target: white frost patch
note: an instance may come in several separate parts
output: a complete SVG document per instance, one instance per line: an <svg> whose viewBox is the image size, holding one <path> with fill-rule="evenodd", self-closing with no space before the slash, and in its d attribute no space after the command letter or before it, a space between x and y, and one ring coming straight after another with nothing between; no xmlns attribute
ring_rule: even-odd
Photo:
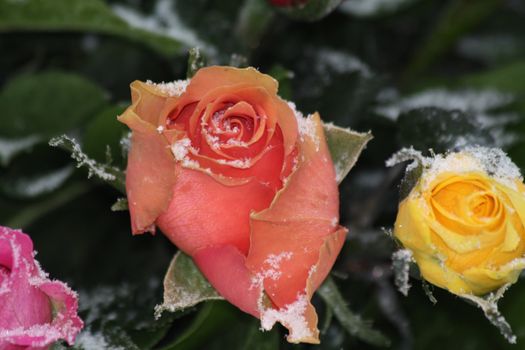
<svg viewBox="0 0 525 350"><path fill-rule="evenodd" d="M268 309L261 309L261 326L263 330L271 330L274 324L278 322L286 326L289 329L288 342L298 342L306 338L312 337L313 335L307 324L304 314L308 305L308 300L307 295L303 294L298 296L297 300L293 303L289 304L278 310L270 308Z"/></svg>
<svg viewBox="0 0 525 350"><path fill-rule="evenodd" d="M10 160L15 156L21 152L33 146L40 141L40 137L34 135L22 138L14 139L0 138L0 164L7 165Z"/></svg>
<svg viewBox="0 0 525 350"><path fill-rule="evenodd" d="M155 83L150 80L146 80L146 84L150 85L161 91L163 93L171 97L176 97L180 96L185 92L187 87L189 83L189 78L184 80L176 80L172 82Z"/></svg>
<svg viewBox="0 0 525 350"><path fill-rule="evenodd" d="M248 148L249 144L245 142L237 139L231 138L229 139L228 139L226 143L228 146L232 146L239 147Z"/></svg>
<svg viewBox="0 0 525 350"><path fill-rule="evenodd" d="M189 148L191 147L191 140L188 138L184 138L174 142L171 146L171 150L176 160L181 161L187 160L187 156L189 152Z"/></svg>
<svg viewBox="0 0 525 350"><path fill-rule="evenodd" d="M12 191L22 194L26 196L32 197L53 191L61 186L69 177L73 173L74 167L70 166L65 167L35 178L19 178L13 185Z"/></svg>
<svg viewBox="0 0 525 350"><path fill-rule="evenodd" d="M320 141L317 136L316 130L316 126L313 120L311 115L305 117L301 112L297 110L295 103L288 101L286 101L288 105L292 110L296 118L298 126L299 134L301 141L304 141L304 137L308 137L315 143L316 151L319 151L320 145Z"/></svg>
<svg viewBox="0 0 525 350"><path fill-rule="evenodd" d="M119 142L119 143L123 156L126 156L128 153L130 149L131 145L131 137L132 133L130 132L129 132L121 138Z"/></svg>
<svg viewBox="0 0 525 350"><path fill-rule="evenodd" d="M424 107L433 107L459 110L465 112L472 112L478 114L503 106L513 101L512 95L493 90L473 90L451 91L443 89L431 89L402 99L399 101L380 107L376 108L376 112L392 120L396 120L400 114L412 109ZM484 119L480 118L480 123Z"/></svg>
<svg viewBox="0 0 525 350"><path fill-rule="evenodd" d="M245 158L246 159L227 160L219 159L215 161L220 164L227 165L237 168L243 169L247 169L251 167L251 159Z"/></svg>
<svg viewBox="0 0 525 350"><path fill-rule="evenodd" d="M402 249L397 251L392 254L393 267L395 278L395 283L401 293L406 297L411 286L409 282L409 276L410 264L413 260L413 252L407 249Z"/></svg>
<svg viewBox="0 0 525 350"><path fill-rule="evenodd" d="M217 52L216 48L198 36L197 33L185 25L174 9L176 8L176 0L158 0L151 15L146 15L128 6L117 4L112 6L113 12L125 21L131 26L153 32L173 38L183 43L189 47L201 47L210 55L215 56Z"/></svg>
<svg viewBox="0 0 525 350"><path fill-rule="evenodd" d="M407 171L411 170L419 164L424 167L423 182L423 190L427 189L430 184L441 174L445 172L457 173L457 174L473 172L484 172L496 180L496 181L516 190L516 180L523 181L523 178L518 167L512 161L505 152L498 148L491 148L479 146L468 147L459 152L455 152L444 154L439 154L432 157L424 157L420 152L416 151L412 148L405 148L395 153L385 164L389 167L408 160L415 160L407 167Z"/></svg>
<svg viewBox="0 0 525 350"><path fill-rule="evenodd" d="M489 34L491 35L471 36L461 39L456 47L457 51L463 56L476 60L493 61L503 57L508 57L517 53L522 43L518 36L515 37L503 34Z"/></svg>
<svg viewBox="0 0 525 350"><path fill-rule="evenodd" d="M425 177L426 184L430 184L438 175L444 172L464 173L468 172L479 171L485 172L499 182L511 188L516 189L516 180L523 181L519 168L513 163L506 153L500 149L483 147L470 147L458 153L452 153L444 155L436 155L433 159ZM471 157L463 157L463 153Z"/></svg>
<svg viewBox="0 0 525 350"><path fill-rule="evenodd" d="M88 328L78 335L77 340L76 338L75 346L84 350L98 350L102 349L111 350L125 350L125 348L121 346L111 346L106 340L103 334L99 332L91 332Z"/></svg>
<svg viewBox="0 0 525 350"><path fill-rule="evenodd" d="M364 16L362 17L372 16L382 12L392 11L406 4L413 2L415 0L349 0L344 2L339 6L341 11L349 13L356 16Z"/></svg>
<svg viewBox="0 0 525 350"><path fill-rule="evenodd" d="M317 50L317 54L321 59L316 67L320 73L326 73L326 70L329 68L340 74L349 73L357 71L367 77L371 76L371 72L367 65L356 57L344 52L331 49L325 47ZM369 1L371 0L364 0Z"/></svg>
<svg viewBox="0 0 525 350"><path fill-rule="evenodd" d="M283 252L279 254L269 254L262 265L269 266L253 276L251 282L251 288L261 287L265 279L277 280L281 277L282 273L280 270L280 266L283 261L289 261L293 256L293 252Z"/></svg>

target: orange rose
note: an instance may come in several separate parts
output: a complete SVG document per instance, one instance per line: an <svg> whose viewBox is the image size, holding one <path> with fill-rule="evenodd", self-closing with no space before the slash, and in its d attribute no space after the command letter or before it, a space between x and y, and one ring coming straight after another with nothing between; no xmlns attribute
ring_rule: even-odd
<svg viewBox="0 0 525 350"><path fill-rule="evenodd" d="M277 95L278 84L274 79L251 68L215 67L201 68L186 86L184 82L165 84L132 82L132 105L118 118L132 129L132 142L128 160L126 184L133 233L154 232L155 224L180 249L191 256L205 276L223 297L244 311L262 319L262 327L269 330L277 321L289 328L291 342L318 342L317 316L309 300L330 270L344 242L346 229L338 225L338 192L334 168L318 114L304 119Z"/></svg>

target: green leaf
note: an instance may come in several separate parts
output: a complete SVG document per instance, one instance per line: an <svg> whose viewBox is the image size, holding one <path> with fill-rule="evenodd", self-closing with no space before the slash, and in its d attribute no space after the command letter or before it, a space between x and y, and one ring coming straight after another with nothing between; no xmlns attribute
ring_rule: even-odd
<svg viewBox="0 0 525 350"><path fill-rule="evenodd" d="M173 312L185 309L193 306L203 301L212 300L220 300L222 298L209 283L199 270L191 258L185 254L179 251L175 255L170 264L164 279L164 292L163 303L157 306L155 312L158 317L165 311Z"/></svg>
<svg viewBox="0 0 525 350"><path fill-rule="evenodd" d="M10 227L15 227L24 229L28 227L33 223L46 215L50 212L79 197L93 188L87 183L80 183L76 182L64 187L57 191L47 198L37 201L25 206L6 222L5 224Z"/></svg>
<svg viewBox="0 0 525 350"><path fill-rule="evenodd" d="M292 86L291 81L294 77L294 73L290 70L287 69L283 66L279 64L274 64L271 68L268 73L271 76L278 81L279 85L278 93L283 99L288 100L292 100Z"/></svg>
<svg viewBox="0 0 525 350"><path fill-rule="evenodd" d="M479 297L474 295L466 294L460 296L472 302L477 306L481 308L489 322L495 326L506 340L511 344L516 344L517 339L510 326L501 313L498 308L498 301L503 298L505 291L509 288L511 284L506 284L499 288L496 292L490 293L484 297Z"/></svg>
<svg viewBox="0 0 525 350"><path fill-rule="evenodd" d="M490 88L518 94L525 97L525 86L523 82L525 79L525 60L521 60L491 70L476 74L468 75L461 79L461 83L466 86L482 88Z"/></svg>
<svg viewBox="0 0 525 350"><path fill-rule="evenodd" d="M107 108L95 116L87 126L83 139L83 146L85 153L98 162L107 162L112 159L112 163L124 167L124 158L121 150L120 139L129 132L128 128L117 120L117 116L123 112L126 107L120 106L112 106Z"/></svg>
<svg viewBox="0 0 525 350"><path fill-rule="evenodd" d="M436 22L435 27L425 39L420 49L416 51L415 55L409 64L404 77L405 81L416 77L430 66L441 58L441 56L451 49L458 39L481 23L495 11L503 2L500 0L480 0L476 1L464 0L454 0L450 2Z"/></svg>
<svg viewBox="0 0 525 350"><path fill-rule="evenodd" d="M398 120L400 144L404 147L413 147L418 150L425 151L432 149L437 153L441 153L452 150L471 145L478 145L495 146L495 141L488 129L484 128L470 113L465 113L458 110L448 110L440 108L428 107L423 107L410 110L400 115Z"/></svg>
<svg viewBox="0 0 525 350"><path fill-rule="evenodd" d="M72 157L77 163L77 168L84 167L88 170L88 178L94 176L111 185L122 193L125 193L125 175L122 170L114 166L99 163L89 157L83 152L81 147L76 140L65 135L53 138L49 141L49 145L53 147L60 147L70 152Z"/></svg>
<svg viewBox="0 0 525 350"><path fill-rule="evenodd" d="M371 133L360 133L347 129L336 126L330 123L324 123L324 130L328 145L336 171L336 178L339 184L344 179L355 164L360 154L367 144L373 137Z"/></svg>
<svg viewBox="0 0 525 350"><path fill-rule="evenodd" d="M328 307L332 308L334 314L337 319L350 335L354 336L363 341L376 346L389 346L391 341L381 333L373 329L368 322L364 321L360 316L355 314L348 308L346 303L339 291L337 286L331 277L328 277L318 290L317 292L326 303Z"/></svg>
<svg viewBox="0 0 525 350"><path fill-rule="evenodd" d="M278 10L293 19L303 21L315 21L319 20L324 17L330 13L340 4L342 0L308 0L303 4L296 5L296 6L276 7Z"/></svg>
<svg viewBox="0 0 525 350"><path fill-rule="evenodd" d="M243 43L246 48L249 49L257 47L261 38L272 21L274 13L267 1L253 0L245 0L241 8L236 25L235 31L237 35Z"/></svg>
<svg viewBox="0 0 525 350"><path fill-rule="evenodd" d="M92 116L106 104L105 93L99 87L82 77L64 72L47 72L34 75L22 75L8 82L0 94L0 110L2 114L0 121L0 134L11 138L20 137L27 137L33 135L41 135L45 137L53 136L67 131L78 126Z"/></svg>
<svg viewBox="0 0 525 350"><path fill-rule="evenodd" d="M111 211L124 211L129 210L129 207L127 198L118 198L116 202L111 206Z"/></svg>
<svg viewBox="0 0 525 350"><path fill-rule="evenodd" d="M32 0L20 1L0 0L0 32L19 31L41 31L45 32L54 31L60 32L64 31L83 32L89 32L101 34L107 34L117 36L144 44L164 55L171 56L183 53L182 44L166 36L157 34L133 27L113 13L109 7L102 0Z"/></svg>

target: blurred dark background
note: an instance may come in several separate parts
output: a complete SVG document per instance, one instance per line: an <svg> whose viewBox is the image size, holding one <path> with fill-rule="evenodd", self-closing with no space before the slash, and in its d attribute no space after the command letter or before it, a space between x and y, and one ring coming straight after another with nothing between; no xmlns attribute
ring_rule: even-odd
<svg viewBox="0 0 525 350"><path fill-rule="evenodd" d="M176 249L161 235L131 237L128 212L109 210L122 193L96 179L87 179L87 171L78 168L66 150L48 146L49 138L63 134L77 138L90 158L125 168L125 153L120 144L127 131L115 118L130 101L129 84L134 80L168 81L185 78L189 47L199 47L209 64L251 65L279 80L281 97L294 101L304 113L319 111L324 120L359 131L371 130L375 136L341 187L342 223L350 228L349 238L335 267L334 277L351 309L369 320L392 340L392 349L525 349L525 283L518 280L501 303L501 309L518 337L518 345L510 346L476 307L435 287L436 305L431 304L416 278L407 298L400 294L393 283L391 264L394 242L381 230L394 225L402 167L385 168L384 161L404 145L439 152L479 144L504 148L523 170L525 166L525 1L513 0L346 0L332 13L315 23L294 21L262 0L217 1L205 0L0 0L0 224L22 229L33 237L40 261L53 278L63 279L80 292L80 309L87 326L74 348L87 350L96 349L372 349L349 334L330 315L316 296L322 331L321 346L287 345L282 329L259 333L258 322L222 302L207 303L182 313L166 314L155 323L152 308L162 300L162 277Z"/></svg>

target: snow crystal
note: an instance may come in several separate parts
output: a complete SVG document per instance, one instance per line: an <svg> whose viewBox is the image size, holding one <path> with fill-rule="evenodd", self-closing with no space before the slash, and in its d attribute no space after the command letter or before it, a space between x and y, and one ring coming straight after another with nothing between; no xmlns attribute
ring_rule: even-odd
<svg viewBox="0 0 525 350"><path fill-rule="evenodd" d="M523 178L518 167L512 161L505 152L498 148L491 148L479 146L467 147L459 152L454 152L443 154L434 155L433 157L424 157L420 152L415 150L411 147L402 149L394 154L391 158L386 161L386 165L390 167L402 162L409 160L414 160L407 168L407 172L420 164L424 167L424 178L423 189L427 188L439 175L445 172L460 173L464 173L480 171L486 173L497 181L513 189L517 189L515 181L518 180L523 181Z"/></svg>
<svg viewBox="0 0 525 350"><path fill-rule="evenodd" d="M131 145L131 137L132 133L130 132L129 132L121 138L119 142L120 148L121 146L122 155L125 157L128 153L130 149Z"/></svg>
<svg viewBox="0 0 525 350"><path fill-rule="evenodd" d="M113 346L108 343L105 338L103 334L99 332L91 332L90 329L87 329L82 332L78 336L75 343L76 347L80 348L84 350L98 350L102 349L109 350L125 350L125 348L121 346Z"/></svg>
<svg viewBox="0 0 525 350"><path fill-rule="evenodd" d="M218 164L228 165L233 167L242 169L246 169L251 167L251 159L245 158L246 159L226 160L220 159L216 160Z"/></svg>
<svg viewBox="0 0 525 350"><path fill-rule="evenodd" d="M269 254L262 265L270 266L255 274L252 278L251 283L251 288L255 288L261 286L265 279L277 280L281 277L282 273L280 270L280 266L281 262L290 260L294 254L291 252L282 252L279 254Z"/></svg>
<svg viewBox="0 0 525 350"><path fill-rule="evenodd" d="M189 83L189 79L184 80L176 80L172 82L155 83L150 80L145 81L147 84L153 86L159 90L163 93L171 97L176 97L180 96L185 92L187 87ZM163 130L159 130L160 133Z"/></svg>
<svg viewBox="0 0 525 350"><path fill-rule="evenodd" d="M308 137L314 142L316 147L316 151L319 151L320 145L320 141L317 136L316 131L316 126L311 114L306 117L299 111L298 111L294 102L287 101L288 106L292 109L296 118L298 126L300 139L304 142L304 137Z"/></svg>
<svg viewBox="0 0 525 350"><path fill-rule="evenodd" d="M176 160L180 161L184 161L186 159L189 152L189 148L191 147L191 140L188 138L184 138L182 139L177 141L172 144L171 147L172 152Z"/></svg>
<svg viewBox="0 0 525 350"><path fill-rule="evenodd" d="M397 251L392 254L392 260L393 262L392 267L394 271L395 277L395 283L401 293L406 297L411 286L409 283L409 277L410 263L412 262L413 256L412 252L407 249L402 249Z"/></svg>
<svg viewBox="0 0 525 350"><path fill-rule="evenodd" d="M429 169L427 170L428 174L425 178L425 182L428 186L440 173L446 172L463 173L477 171L483 171L500 182L513 189L516 189L516 180L523 180L519 169L501 149L477 146L475 147L469 147L458 153L452 153L444 155L436 155L432 160ZM466 154L471 157L463 157L462 154Z"/></svg>
<svg viewBox="0 0 525 350"><path fill-rule="evenodd" d="M244 142L243 141L232 138L231 138L225 143L230 146L242 147L246 148L248 147L248 143Z"/></svg>
<svg viewBox="0 0 525 350"><path fill-rule="evenodd" d="M84 166L86 166L88 170L88 179L94 175L105 181L116 181L116 176L112 174L107 171L108 170L120 171L119 169L112 167L101 165L94 160L88 157L82 150L80 146L74 138L71 138L65 135L61 135L63 136L53 138L49 141L49 145L53 147L58 147L62 145L71 146L71 157L77 161L77 168Z"/></svg>
<svg viewBox="0 0 525 350"><path fill-rule="evenodd" d="M298 297L296 301L279 309L268 308L268 309L261 308L261 326L263 330L271 330L273 326L276 322L279 322L287 327L290 331L288 338L288 342L297 342L309 337L312 337L313 335L304 316L304 314L308 305L308 299L306 294L298 295Z"/></svg>

